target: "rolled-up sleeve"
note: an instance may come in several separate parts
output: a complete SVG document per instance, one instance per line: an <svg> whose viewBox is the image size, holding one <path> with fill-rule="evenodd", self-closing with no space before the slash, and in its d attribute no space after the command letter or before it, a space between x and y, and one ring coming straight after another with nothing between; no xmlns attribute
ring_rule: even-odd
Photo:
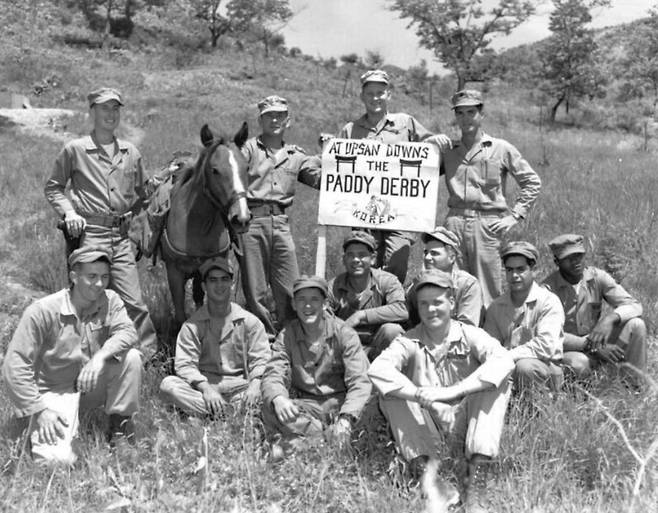
<svg viewBox="0 0 658 513"><path fill-rule="evenodd" d="M472 351L474 355L481 364L473 373L482 381L493 384L495 387L499 387L509 376L515 367L514 360L510 352L501 345L500 342L481 329L473 329L474 327L464 324L463 329Z"/></svg>
<svg viewBox="0 0 658 513"><path fill-rule="evenodd" d="M379 307L367 308L363 310L366 320L366 324L380 324L388 322L401 322L406 321L409 317L408 309L406 305L404 289L398 280L393 276L385 276L381 278L381 287L385 304Z"/></svg>
<svg viewBox="0 0 658 513"><path fill-rule="evenodd" d="M182 327L178 335L177 339L175 355L175 373L182 379L193 386L208 380L199 370L199 364L202 348L202 342L199 337L195 323L185 322Z"/></svg>
<svg viewBox="0 0 658 513"><path fill-rule="evenodd" d="M46 407L42 400L36 380L35 364L37 356L45 341L47 330L42 329L47 324L39 309L33 304L26 309L8 346L3 365L3 373L9 397L16 411L17 417L24 417L40 412Z"/></svg>
<svg viewBox="0 0 658 513"><path fill-rule="evenodd" d="M319 190L320 189L322 172L322 162L319 156L301 155L298 166L298 181L304 184Z"/></svg>
<svg viewBox="0 0 658 513"><path fill-rule="evenodd" d="M357 334L354 330L345 326L341 328L342 356L345 371L344 378L346 389L346 395L345 400L340 410L340 413L348 414L358 418L369 398L372 390L372 385L368 377L368 361Z"/></svg>
<svg viewBox="0 0 658 513"><path fill-rule="evenodd" d="M605 300L614 310L614 311L620 318L622 324L633 318L640 317L643 313L643 306L629 294L622 285L618 283L605 271L597 269L596 281L602 292L602 295Z"/></svg>

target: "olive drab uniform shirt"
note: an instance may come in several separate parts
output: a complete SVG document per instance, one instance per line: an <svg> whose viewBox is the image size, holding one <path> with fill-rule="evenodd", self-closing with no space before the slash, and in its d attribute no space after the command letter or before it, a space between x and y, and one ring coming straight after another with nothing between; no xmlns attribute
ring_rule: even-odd
<svg viewBox="0 0 658 513"><path fill-rule="evenodd" d="M433 135L412 116L405 113L387 113L376 126L370 126L365 114L356 120L348 123L343 127L338 136L339 138L352 139L366 139L377 140L387 144L393 144L403 142L421 142Z"/></svg>

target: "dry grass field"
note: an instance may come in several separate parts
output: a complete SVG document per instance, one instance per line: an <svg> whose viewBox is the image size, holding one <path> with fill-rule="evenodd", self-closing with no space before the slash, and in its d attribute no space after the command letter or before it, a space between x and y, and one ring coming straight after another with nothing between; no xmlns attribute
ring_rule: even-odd
<svg viewBox="0 0 658 513"><path fill-rule="evenodd" d="M425 507L422 497L393 462L394 452L381 418L374 414L355 435L352 452L340 453L321 445L276 465L269 461L258 420L239 411L226 420L209 423L183 420L159 403L156 392L167 365L150 365L142 387L143 407L137 419L139 442L136 448L120 446L114 454L104 446L102 421L93 416L83 422L82 461L72 470L43 470L24 457L4 389L0 393L0 511L33 512L67 511L338 512L419 512ZM127 97L123 130L130 136L144 134L140 144L147 166L154 169L164 164L174 150L196 147L200 125L207 121L231 135L245 118L256 131L255 102L264 95L277 93L290 99L293 121L288 139L315 153L318 132L333 132L362 109L355 93L342 97L343 82L339 71L329 71L308 60L277 57L267 60L231 50L188 57L170 53L146 55L46 48L37 51L10 44L1 58L0 83L29 88L35 81L51 74L61 77L60 85L49 89L33 102L36 106L71 108L81 113L67 121L67 132L86 133L84 92L101 83L120 87ZM529 240L540 247L539 278L553 269L545 242L565 231L585 233L592 249L589 261L610 271L643 303L651 335L650 376L658 371L655 336L658 253L656 210L656 153L639 153L640 140L624 133L560 127L539 131L538 108L524 101L524 93L493 84L487 96L487 131L512 141L540 173L544 186L531 215L511 236ZM658 390L652 382L642 394L627 389L612 375L600 373L588 391L572 390L530 412L513 401L508 416L496 481L491 490L501 512L651 513L658 511L658 460L646 458L656 451ZM63 246L54 215L43 196L43 186L61 142L42 135L21 133L0 117L0 346L2 355L21 312L34 296L59 289L66 284ZM302 271L313 272L316 234L317 193L300 184L291 219ZM171 311L163 265L140 262L142 285L160 336L168 336ZM400 94L394 98L393 109L412 113L427 126L456 136L446 101L433 111ZM328 276L340 269L339 245L342 229L329 229ZM205 432L209 438L206 470L195 473L201 454L200 443ZM442 461L441 475L451 480L456 463ZM413 247L413 267L419 268L420 247ZM443 192L437 217L441 221L446 211Z"/></svg>

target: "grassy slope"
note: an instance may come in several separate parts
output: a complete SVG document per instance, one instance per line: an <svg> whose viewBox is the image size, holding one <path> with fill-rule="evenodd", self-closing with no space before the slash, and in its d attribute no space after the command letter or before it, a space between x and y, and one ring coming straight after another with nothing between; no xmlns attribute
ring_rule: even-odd
<svg viewBox="0 0 658 513"><path fill-rule="evenodd" d="M183 421L161 407L155 392L163 371L152 367L145 377L143 410L137 423L142 438L136 452L120 449L114 457L103 448L98 428L93 421L82 449L92 457L69 473L40 471L24 460L15 474L17 446L8 436L0 440L3 511L97 511L121 496L131 502L130 510L141 511L420 511L418 494L401 486L399 473L388 465L392 454L376 418L359 436L355 457L338 455L323 446L275 467L267 461L257 426L239 418L210 425L210 469L207 491L196 495L198 477L193 475L202 425ZM162 165L173 150L197 145L199 127L207 120L231 134L245 118L255 131L255 101L274 92L290 99L294 120L289 139L313 151L319 131L334 131L361 110L357 95L341 98L342 77L307 61L279 58L269 61L227 50L215 55L195 55L187 61L197 69L174 70L172 64L186 60L168 50L146 56L127 51L110 57L100 52L79 52L55 47L30 51L18 44L9 45L0 74L5 85L21 91L47 76L59 75L62 85L47 90L35 104L82 108L84 91L101 83L118 85L129 99L125 121L146 131L141 147L150 167ZM513 141L540 173L545 184L539 201L516 235L537 243L542 251L539 275L552 269L544 242L562 231L586 232L593 246L592 261L613 271L644 304L652 331L655 312L657 246L654 222L655 156L634 151L640 142L617 133L572 129L540 133L537 125L538 109L519 102L517 93L493 86L487 106L489 131ZM637 467L614 426L594 400L574 399L562 398L530 417L513 406L504 438L499 479L495 493L502 511L626 511ZM62 250L52 212L42 197L41 189L59 144L0 130L0 202L3 243L0 264L3 275L47 291L64 285ZM636 396L618 387L614 379L602 375L593 389L626 429L631 443L643 454L657 435L655 423L656 395ZM312 272L314 263L316 193L301 185L291 216L302 271ZM143 285L158 328L164 333L170 316L163 270L142 264ZM28 301L22 293L6 291L1 302L0 346L4 349L18 315ZM427 126L452 132L448 110L444 107L430 116L425 107L398 95L393 108L414 114ZM658 501L655 488L656 464L652 464L636 511L649 511ZM331 229L329 244L329 274L338 269L340 229ZM6 399L0 400L0 421L4 427L11 414ZM81 133L87 130L81 117L68 130ZM419 264L419 245L414 248L414 267ZM443 219L445 198L443 193L438 220ZM656 372L656 359L652 354L651 371Z"/></svg>

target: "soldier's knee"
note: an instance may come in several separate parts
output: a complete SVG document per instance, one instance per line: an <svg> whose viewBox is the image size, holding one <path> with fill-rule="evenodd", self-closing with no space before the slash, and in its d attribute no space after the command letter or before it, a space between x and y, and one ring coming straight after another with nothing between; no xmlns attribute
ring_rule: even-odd
<svg viewBox="0 0 658 513"><path fill-rule="evenodd" d="M520 378L529 378L535 380L543 380L548 379L549 375L548 369L540 360L532 358L525 358L518 360L515 364L515 374Z"/></svg>
<svg viewBox="0 0 658 513"><path fill-rule="evenodd" d="M124 366L131 371L137 371L141 372L142 364L141 352L137 349L131 348L126 353L123 360Z"/></svg>
<svg viewBox="0 0 658 513"><path fill-rule="evenodd" d="M581 379L587 377L591 372L591 365L590 360L586 354L576 351L564 352L563 361L563 366L568 367L577 379Z"/></svg>
<svg viewBox="0 0 658 513"><path fill-rule="evenodd" d="M637 317L629 320L623 328L628 331L631 337L637 339L645 339L647 334L647 330L645 322L641 318Z"/></svg>
<svg viewBox="0 0 658 513"><path fill-rule="evenodd" d="M168 399L172 397L176 388L177 380L176 376L166 376L162 381L159 388L160 393L163 398Z"/></svg>
<svg viewBox="0 0 658 513"><path fill-rule="evenodd" d="M380 348L383 349L386 347L398 336L404 333L403 328L399 324L395 323L385 323L380 327L378 331L384 345Z"/></svg>

